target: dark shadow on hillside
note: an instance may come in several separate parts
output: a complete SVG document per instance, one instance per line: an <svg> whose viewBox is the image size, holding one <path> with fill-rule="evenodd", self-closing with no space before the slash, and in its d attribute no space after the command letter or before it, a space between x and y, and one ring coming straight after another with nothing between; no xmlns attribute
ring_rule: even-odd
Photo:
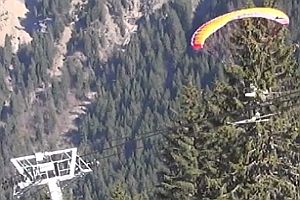
<svg viewBox="0 0 300 200"><path fill-rule="evenodd" d="M25 0L25 2L26 8L30 11L26 13L26 18L25 18L21 20L21 24L25 29L25 31L32 35L33 31L38 29L38 23L39 19L34 16L35 8L38 4L39 4L37 0Z"/></svg>
<svg viewBox="0 0 300 200"><path fill-rule="evenodd" d="M197 6L192 24L193 29L195 30L200 26L217 15L217 13L212 14L212 13L209 12L212 10L212 1L210 0L205 0Z"/></svg>
<svg viewBox="0 0 300 200"><path fill-rule="evenodd" d="M81 141L81 136L79 132L80 131L75 130L72 130L68 131L65 135L65 139L70 140L73 145L78 147L80 145ZM79 120L76 119L75 121L77 121L77 123L75 122L77 124Z"/></svg>
<svg viewBox="0 0 300 200"><path fill-rule="evenodd" d="M17 53L19 59L21 63L24 63L27 68L31 63L31 58L32 56L29 49L28 50L27 46L21 46L19 49L19 51Z"/></svg>

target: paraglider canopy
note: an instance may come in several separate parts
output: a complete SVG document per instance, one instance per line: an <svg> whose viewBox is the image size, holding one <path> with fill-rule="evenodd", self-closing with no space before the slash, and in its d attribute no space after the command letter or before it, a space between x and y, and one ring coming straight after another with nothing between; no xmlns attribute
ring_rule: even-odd
<svg viewBox="0 0 300 200"><path fill-rule="evenodd" d="M196 30L192 36L191 41L191 45L194 50L198 50L203 48L204 46L205 41L208 37L219 29L226 25L228 23L234 20L253 17L256 18L263 18L275 21L283 25L288 25L289 23L289 17L283 12L274 8L261 7L257 8L251 8L243 9L227 13L211 20L201 26Z"/></svg>

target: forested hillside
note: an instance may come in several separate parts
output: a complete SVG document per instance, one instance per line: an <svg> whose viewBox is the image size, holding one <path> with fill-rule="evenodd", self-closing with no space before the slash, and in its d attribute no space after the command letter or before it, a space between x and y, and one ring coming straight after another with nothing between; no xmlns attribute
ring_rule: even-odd
<svg viewBox="0 0 300 200"><path fill-rule="evenodd" d="M201 0L197 1L175 0L164 1L102 0L75 1L70 0L27 0L26 5L30 12L27 17L34 20L22 20L23 25L32 38L31 43L20 45L15 53L11 36L6 35L4 48L0 47L0 163L2 183L0 190L0 199L12 199L13 185L4 183L17 173L9 160L13 157L29 155L39 151L52 151L65 148L77 147L80 155L88 162L99 163L92 166L93 172L74 181L61 183L65 199L110 199L114 200L129 199L279 199L286 197L299 200L299 148L298 95L279 97L299 89L298 65L300 34L298 27L300 20L300 4L298 0L256 0ZM209 47L201 52L193 51L190 46L190 37L201 24L226 12L255 5L276 7L288 14L292 23L286 28L280 29L276 35L271 35L276 26L266 20L242 20L226 27L208 40ZM233 122L253 117L258 111L264 114L276 113L269 123L258 123L242 126L234 126ZM277 93L270 97L257 97L255 106L244 94L251 83L262 90L270 89ZM31 188L20 199L49 199L49 193L46 188ZM259 102L265 107L258 107Z"/></svg>

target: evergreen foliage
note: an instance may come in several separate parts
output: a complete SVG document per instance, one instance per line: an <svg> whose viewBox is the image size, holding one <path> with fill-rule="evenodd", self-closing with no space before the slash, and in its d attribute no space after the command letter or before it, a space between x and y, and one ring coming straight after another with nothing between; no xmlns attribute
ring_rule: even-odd
<svg viewBox="0 0 300 200"><path fill-rule="evenodd" d="M225 81L217 81L214 85L211 93L206 98L205 110L209 124L205 124L209 136L197 145L198 162L197 166L200 171L198 175L196 198L201 199L299 199L298 165L299 144L296 140L299 136L299 124L294 120L299 114L297 106L298 96L288 99L282 98L270 105L266 103L279 95L289 93L299 88L297 69L298 65L295 58L295 46L287 40L288 30L279 28L274 24L266 20L257 19L257 20L250 19L237 22L236 29L230 37L230 43L226 44L232 54L230 61L225 67ZM234 126L230 123L251 117L258 112L263 114L277 113L269 122L252 123ZM164 199L177 199L175 189L176 182L166 178L161 183L167 185ZM168 170L168 175L180 182L186 179L182 177L178 178L171 172L179 161L168 155L164 161ZM252 99L244 96L251 84L258 88L257 95ZM176 137L172 134L166 138L168 142L180 141L181 137ZM189 199L189 195L179 190L180 198ZM186 152L185 148L178 145L175 152ZM265 1L265 5L274 5L273 1ZM167 153L174 154L172 148L167 148ZM185 167L181 167L181 174L184 174ZM206 132L202 129L202 136ZM294 109L289 107L294 104ZM254 4L249 1L248 5ZM264 93L267 89L269 94ZM165 151L162 155L166 155Z"/></svg>
<svg viewBox="0 0 300 200"><path fill-rule="evenodd" d="M116 183L112 191L111 192L111 198L109 199L114 200L128 200L129 198L126 194L126 192L124 188L124 183L120 182Z"/></svg>
<svg viewBox="0 0 300 200"><path fill-rule="evenodd" d="M214 138L211 142L219 148L212 148L214 173L210 173L208 189L201 188L201 198L242 199L279 199L284 198L299 199L298 181L294 178L298 175L298 165L294 164L300 147L296 139L298 135L298 123L293 123L294 119L298 114L297 109L293 108L294 113L287 107L296 102L293 97L286 103L274 103L268 107L266 103L279 94L288 93L299 88L298 76L297 72L298 66L295 59L295 46L287 41L287 29L280 30L273 24L265 20L248 20L238 23L237 30L231 37L231 51L233 55L231 62L225 69L227 82L216 82L209 104L209 109L214 117L212 121ZM270 122L252 123L244 125L231 126L226 123L240 120L254 116L257 111L263 114L277 113ZM255 99L245 98L245 88L249 87L252 83L258 90ZM269 97L262 93L267 90L269 91ZM287 124L282 124L284 120Z"/></svg>
<svg viewBox="0 0 300 200"><path fill-rule="evenodd" d="M262 89L257 102L264 101L263 91L271 87L275 91L285 91L297 89L299 84L296 74L297 64L292 52L300 53L285 40L288 34L294 40L299 39L299 0L279 1L275 4L291 16L290 32L285 29L269 37L278 27L264 20L244 20L232 37L231 44L220 42L220 47L235 52L230 64L223 69L223 65L213 56L203 53L191 52L189 46L190 33L206 20L233 9L244 7L247 2L238 0L199 1L198 9L193 12L194 1L177 0L166 3L162 8L151 13L152 9L144 7L145 16L138 20L139 27L137 33L133 34L129 44L125 46L116 46L106 61L102 60L103 47L111 47L113 36L108 41L102 35L108 15L115 14L112 20L120 26L124 35L123 8L130 9L132 5L130 1L98 0L89 1L76 11L77 16L71 40L67 44L68 50L60 78L50 76L48 71L52 68L57 50L55 45L62 35L66 25L70 27L73 21L70 10L71 0L37 0L28 2L29 15L34 17L32 21L22 23L33 38L32 43L20 45L18 52L14 54L11 36L6 36L4 47L0 48L0 166L0 177L7 178L15 174L10 161L12 157L27 155L40 151L49 151L77 146L80 154L96 150L100 153L91 155L91 159L99 159L101 165L93 169L93 174L63 189L69 191L65 199L110 199L115 183L125 178L124 188L115 188L116 194L124 194L129 199L156 199L153 188L158 182L156 175L159 170L165 166L161 195L166 198L191 199L231 199L235 197L239 199L251 197L259 199L288 197L294 199L298 198L297 166L298 160L298 112L296 108L272 118L271 123L254 126L234 127L225 123L247 118L253 114L246 109L252 105L250 99L245 98L243 89L248 87L250 82ZM176 129L164 138L159 134L155 137L143 138L145 133L171 125L181 125L198 121L202 122ZM263 108L260 112L265 113L277 111L299 100L296 94L292 100ZM64 133L68 114L80 115L74 125L79 129ZM90 93L97 94L90 105L86 106L86 114L73 111L74 105L86 103ZM165 156L175 162L160 160L156 150L162 138L169 143L163 152ZM24 199L44 199L48 197L44 190L34 190L25 194ZM8 189L0 189L0 199L12 199L12 184ZM208 88L203 94L190 85L185 86L185 77L191 77L192 82L199 87ZM41 32L36 25L47 20L47 31ZM174 110L180 110L179 121L173 122ZM184 86L181 101L176 99ZM216 78L220 81L212 87L212 83ZM204 17L195 17L196 12ZM262 5L261 1L256 1L256 5ZM125 145L112 148L120 143ZM136 141L131 138L142 138Z"/></svg>
<svg viewBox="0 0 300 200"><path fill-rule="evenodd" d="M192 199L196 196L197 190L196 180L200 173L198 165L198 153L195 144L198 126L193 124L200 116L201 110L200 101L201 99L199 94L197 88L189 84L183 88L182 96L181 98L182 106L180 112L182 115L178 123L174 126L182 125L185 127L183 127L165 135L166 141L162 155L162 159L168 170L164 173L161 174L161 183L157 195L159 199ZM183 125L189 124L186 126Z"/></svg>

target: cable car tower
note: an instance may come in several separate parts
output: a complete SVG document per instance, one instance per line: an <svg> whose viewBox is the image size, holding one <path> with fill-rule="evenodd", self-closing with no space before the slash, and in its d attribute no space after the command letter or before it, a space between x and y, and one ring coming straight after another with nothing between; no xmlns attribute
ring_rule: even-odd
<svg viewBox="0 0 300 200"><path fill-rule="evenodd" d="M11 161L16 168L18 172L23 178L23 180L15 185L14 186L14 196L20 197L25 191L29 190L33 187L47 184L48 186L51 197L52 200L63 200L62 191L60 187L60 182L70 180L77 177L84 175L85 173L92 172L91 168L88 165L84 160L77 155L77 148L72 148L68 149L49 152L40 152L33 155L20 157L16 158L12 158Z"/></svg>

